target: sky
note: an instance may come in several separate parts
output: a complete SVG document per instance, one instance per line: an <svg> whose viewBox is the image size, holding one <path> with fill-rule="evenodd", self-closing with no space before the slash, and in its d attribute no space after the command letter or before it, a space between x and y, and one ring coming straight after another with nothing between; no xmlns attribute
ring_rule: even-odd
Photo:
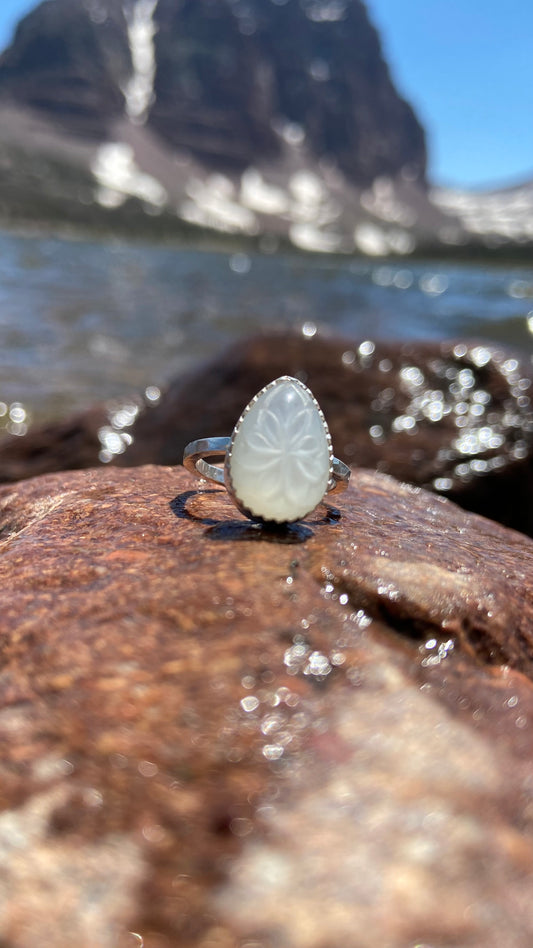
<svg viewBox="0 0 533 948"><path fill-rule="evenodd" d="M500 0L365 0L370 17L380 33L385 56L398 89L414 108L427 132L429 151L429 178L438 184L474 187L517 183L533 176L533 0L511 0L508 6Z"/></svg>
<svg viewBox="0 0 533 948"><path fill-rule="evenodd" d="M385 56L395 83L400 92L413 106L427 133L429 156L429 178L433 183L458 187L489 187L517 183L533 176L533 0L511 0L508 6L500 0L365 0L369 14L381 37ZM7 45L17 20L36 4L36 0L0 0L0 49Z"/></svg>
<svg viewBox="0 0 533 948"><path fill-rule="evenodd" d="M17 22L24 14L37 5L36 0L0 0L0 49L3 49L8 43L11 37Z"/></svg>

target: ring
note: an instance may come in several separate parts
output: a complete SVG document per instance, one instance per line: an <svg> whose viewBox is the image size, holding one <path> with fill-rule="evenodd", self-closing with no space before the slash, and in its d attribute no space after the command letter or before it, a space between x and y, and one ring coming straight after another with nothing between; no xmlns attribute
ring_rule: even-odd
<svg viewBox="0 0 533 948"><path fill-rule="evenodd" d="M311 391L297 378L282 376L261 389L247 405L236 424L231 437L215 437L198 439L188 444L184 452L183 463L187 470L195 475L224 485L237 508L248 518L264 522L289 523L306 518L327 495L340 492L347 487L351 469L333 455L331 438L324 415ZM223 466L217 466L215 461L224 461Z"/></svg>

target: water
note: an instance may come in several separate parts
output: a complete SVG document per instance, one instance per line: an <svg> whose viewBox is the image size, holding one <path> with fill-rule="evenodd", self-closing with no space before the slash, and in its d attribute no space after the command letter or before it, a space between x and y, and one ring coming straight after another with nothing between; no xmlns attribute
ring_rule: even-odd
<svg viewBox="0 0 533 948"><path fill-rule="evenodd" d="M208 252L158 246L0 234L0 425L23 435L27 422L59 417L103 399L142 392L149 385L158 386L242 336L267 327L293 327L312 335L317 327L352 338L386 338L409 339L477 338L501 342L533 355L533 269L405 261L388 265L372 261L279 255Z"/></svg>

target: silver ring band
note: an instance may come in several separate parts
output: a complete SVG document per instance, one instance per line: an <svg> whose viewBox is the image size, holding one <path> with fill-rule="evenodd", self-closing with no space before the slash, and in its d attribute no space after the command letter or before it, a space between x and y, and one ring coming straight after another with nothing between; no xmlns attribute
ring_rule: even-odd
<svg viewBox="0 0 533 948"><path fill-rule="evenodd" d="M191 442L184 448L183 464L188 471L198 477L208 479L226 487L224 468L208 462L206 458L212 461L224 461L231 442L231 437L213 437L198 439ZM327 494L339 493L345 490L348 485L351 471L346 463L333 456L332 461L332 475L327 486Z"/></svg>

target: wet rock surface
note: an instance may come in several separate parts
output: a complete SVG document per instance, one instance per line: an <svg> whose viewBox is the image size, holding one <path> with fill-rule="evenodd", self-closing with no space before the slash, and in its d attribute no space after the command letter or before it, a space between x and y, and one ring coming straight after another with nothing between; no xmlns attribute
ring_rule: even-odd
<svg viewBox="0 0 533 948"><path fill-rule="evenodd" d="M500 347L476 343L383 343L291 334L271 334L242 341L212 362L171 383L159 402L143 408L135 397L108 408L94 409L75 418L0 442L0 479L8 481L56 470L97 465L102 458L127 466L149 463L180 464L186 443L199 437L229 435L243 408L262 386L283 374L295 375L307 384L319 400L328 421L337 455L348 463L379 470L449 497L462 506L532 535L533 531L533 505L531 501L533 413L531 407L531 365Z"/></svg>
<svg viewBox="0 0 533 948"><path fill-rule="evenodd" d="M34 946L47 933L58 948L73 945L147 946L322 948L335 945L412 945L530 948L533 935L530 883L533 866L533 763L531 749L533 710L533 544L523 536L461 510L446 500L367 471L355 471L348 491L298 525L272 532L241 518L222 489L193 480L183 469L144 467L129 471L108 468L33 479L0 492L1 645L0 730L2 744L0 836L0 938L7 948Z"/></svg>

